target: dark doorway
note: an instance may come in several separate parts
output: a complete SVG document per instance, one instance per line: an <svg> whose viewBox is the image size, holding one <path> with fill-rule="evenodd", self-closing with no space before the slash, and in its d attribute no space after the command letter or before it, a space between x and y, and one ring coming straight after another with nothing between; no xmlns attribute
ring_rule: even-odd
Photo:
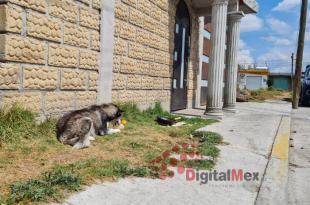
<svg viewBox="0 0 310 205"><path fill-rule="evenodd" d="M187 107L187 79L189 55L190 43L190 17L188 9L186 3L182 0L181 0L177 6L176 16L175 23L174 45L175 45L173 56L174 61L173 66L172 92L171 103L171 109L172 111L184 109Z"/></svg>

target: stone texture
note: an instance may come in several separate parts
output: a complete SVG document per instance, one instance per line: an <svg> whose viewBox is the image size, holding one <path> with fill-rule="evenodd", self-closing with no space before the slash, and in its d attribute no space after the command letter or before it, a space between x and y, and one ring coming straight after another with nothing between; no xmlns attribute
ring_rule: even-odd
<svg viewBox="0 0 310 205"><path fill-rule="evenodd" d="M142 76L140 75L128 75L127 78L127 89L141 89L142 87Z"/></svg>
<svg viewBox="0 0 310 205"><path fill-rule="evenodd" d="M67 112L74 109L74 93L72 92L49 92L45 94L44 99L44 103L45 113L56 113Z"/></svg>
<svg viewBox="0 0 310 205"><path fill-rule="evenodd" d="M91 31L91 47L94 51L95 50L99 51L100 49L100 33L97 31Z"/></svg>
<svg viewBox="0 0 310 205"><path fill-rule="evenodd" d="M142 90L120 90L118 93L118 101L121 102L128 102L145 103L146 101L146 91Z"/></svg>
<svg viewBox="0 0 310 205"><path fill-rule="evenodd" d="M84 8L80 8L80 25L90 28L96 29L99 30L99 14L98 10L88 9Z"/></svg>
<svg viewBox="0 0 310 205"><path fill-rule="evenodd" d="M153 1L153 3L160 7L162 9L166 11L168 10L169 0L156 0L158 1Z"/></svg>
<svg viewBox="0 0 310 205"><path fill-rule="evenodd" d="M120 56L114 55L113 58L113 72L119 72L121 69L121 57Z"/></svg>
<svg viewBox="0 0 310 205"><path fill-rule="evenodd" d="M94 70L98 70L98 52L94 51L86 50L80 50L80 68L90 69Z"/></svg>
<svg viewBox="0 0 310 205"><path fill-rule="evenodd" d="M46 1L44 0L8 0L8 1L25 7L30 8L34 10L36 10L44 13L46 10L47 4L46 6Z"/></svg>
<svg viewBox="0 0 310 205"><path fill-rule="evenodd" d="M145 17L143 13L136 9L132 9L134 8L130 9L129 22L137 26L142 27L144 26L144 17Z"/></svg>
<svg viewBox="0 0 310 205"><path fill-rule="evenodd" d="M152 5L150 1L148 0L138 0L138 9L144 13L146 14L150 14L151 12Z"/></svg>
<svg viewBox="0 0 310 205"><path fill-rule="evenodd" d="M150 37L150 36L149 32L146 31L142 29L137 29L137 34L136 41L141 44L145 45L149 45Z"/></svg>
<svg viewBox="0 0 310 205"><path fill-rule="evenodd" d="M56 18L51 18L44 15L33 12L30 11L27 15L27 35L38 38L46 39L58 42L62 41L61 40L61 23L60 21L55 19Z"/></svg>
<svg viewBox="0 0 310 205"><path fill-rule="evenodd" d="M164 89L169 90L172 88L172 82L171 78L164 78L163 81Z"/></svg>
<svg viewBox="0 0 310 205"><path fill-rule="evenodd" d="M19 77L19 65L15 64L7 63L0 63L0 89L18 89L20 80Z"/></svg>
<svg viewBox="0 0 310 205"><path fill-rule="evenodd" d="M142 74L150 74L150 70L149 69L150 67L149 62L145 61L137 61L136 65L137 69L137 73Z"/></svg>
<svg viewBox="0 0 310 205"><path fill-rule="evenodd" d="M92 4L93 8L100 9L100 0L92 0Z"/></svg>
<svg viewBox="0 0 310 205"><path fill-rule="evenodd" d="M71 1L63 0L49 0L49 14L52 16L58 17L62 19L67 21L76 23L78 18L78 8L76 4Z"/></svg>
<svg viewBox="0 0 310 205"><path fill-rule="evenodd" d="M25 65L23 69L24 76L23 85L24 89L55 89L57 88L58 70L57 68L51 68L34 66Z"/></svg>
<svg viewBox="0 0 310 205"><path fill-rule="evenodd" d="M122 22L121 25L120 33L120 37L133 41L135 41L136 37L136 27L128 23L124 22Z"/></svg>
<svg viewBox="0 0 310 205"><path fill-rule="evenodd" d="M127 81L126 83L127 79L127 75L116 73L114 73L113 76L113 89L117 89L118 90L122 89L126 89Z"/></svg>
<svg viewBox="0 0 310 205"><path fill-rule="evenodd" d="M9 93L4 93L2 96L2 104L5 105L10 106L14 104L17 104L22 107L30 110L35 112L39 112L41 109L41 93L35 92L26 92L22 93L14 92L7 92Z"/></svg>
<svg viewBox="0 0 310 205"><path fill-rule="evenodd" d="M135 0L123 0L121 1L131 6L132 7L136 8L137 4L137 1Z"/></svg>
<svg viewBox="0 0 310 205"><path fill-rule="evenodd" d="M132 58L138 59L142 59L145 54L146 50L147 51L145 47L143 45L135 43L131 43L130 41L129 45L129 49L128 56Z"/></svg>
<svg viewBox="0 0 310 205"><path fill-rule="evenodd" d="M153 78L150 76L144 76L142 79L142 85L143 89L149 89L149 90L153 88Z"/></svg>
<svg viewBox="0 0 310 205"><path fill-rule="evenodd" d="M89 31L85 28L78 26L74 24L66 23L64 26L64 43L67 44L75 46L83 47L87 48L89 45Z"/></svg>
<svg viewBox="0 0 310 205"><path fill-rule="evenodd" d="M142 26L146 29L151 32L153 32L156 26L156 21L151 17L146 15L145 14L143 18L142 16L142 22L143 20Z"/></svg>
<svg viewBox="0 0 310 205"><path fill-rule="evenodd" d="M129 15L128 6L124 4L120 1L117 1L115 4L115 17L119 19L125 20L126 21L128 19Z"/></svg>
<svg viewBox="0 0 310 205"><path fill-rule="evenodd" d="M149 74L153 76L169 77L171 76L170 71L170 67L167 65L160 64L156 63L150 63L150 65Z"/></svg>
<svg viewBox="0 0 310 205"><path fill-rule="evenodd" d="M138 66L136 64L136 60L131 58L123 57L121 59L121 72L124 73L137 73L138 71Z"/></svg>
<svg viewBox="0 0 310 205"><path fill-rule="evenodd" d="M92 90L96 90L97 88L98 80L98 76L99 76L98 72L90 71L89 74L89 89Z"/></svg>
<svg viewBox="0 0 310 205"><path fill-rule="evenodd" d="M161 11L163 11L159 8L155 6L151 7L150 17L151 15L155 20L160 21L161 19Z"/></svg>
<svg viewBox="0 0 310 205"><path fill-rule="evenodd" d="M96 104L96 100L97 94L95 91L88 91L84 92L81 91L77 92L76 93L76 109L80 109Z"/></svg>
<svg viewBox="0 0 310 205"><path fill-rule="evenodd" d="M151 91L147 91L147 102L149 103L153 103L157 101L166 102L168 102L170 99L170 91L156 90L149 90Z"/></svg>
<svg viewBox="0 0 310 205"><path fill-rule="evenodd" d="M87 5L90 5L91 4L91 0L78 0L81 2Z"/></svg>
<svg viewBox="0 0 310 205"><path fill-rule="evenodd" d="M124 40L120 38L116 38L118 39L115 39L114 46L114 54L122 55L126 55L127 53L128 48L127 47L127 42Z"/></svg>
<svg viewBox="0 0 310 205"><path fill-rule="evenodd" d="M36 40L28 38L24 38L20 36L17 36L1 34L0 37L0 60L16 61L21 62L25 62L39 64L44 64L45 62L45 50L43 42Z"/></svg>
<svg viewBox="0 0 310 205"><path fill-rule="evenodd" d="M77 65L77 53L79 51L75 48L67 46L55 44L49 44L49 56L48 63L49 65L65 67L76 67Z"/></svg>
<svg viewBox="0 0 310 205"><path fill-rule="evenodd" d="M21 33L22 27L22 21L21 14L22 10L20 8L9 5L4 4L0 5L0 31L7 31L12 32Z"/></svg>
<svg viewBox="0 0 310 205"><path fill-rule="evenodd" d="M88 75L86 71L79 70L73 69L63 69L61 73L61 89L64 90L85 90L87 87L88 79Z"/></svg>

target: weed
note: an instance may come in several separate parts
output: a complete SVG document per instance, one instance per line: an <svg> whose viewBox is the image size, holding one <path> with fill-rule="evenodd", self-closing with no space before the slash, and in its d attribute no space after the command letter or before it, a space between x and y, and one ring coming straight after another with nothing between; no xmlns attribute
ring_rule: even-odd
<svg viewBox="0 0 310 205"><path fill-rule="evenodd" d="M19 142L22 139L29 139L37 136L36 130L37 131L35 123L35 117L34 113L31 112L19 107L15 105L14 104L11 108L7 109L0 109L0 145L3 145L5 143Z"/></svg>
<svg viewBox="0 0 310 205"><path fill-rule="evenodd" d="M42 180L34 180L30 179L30 180L23 182L18 182L11 185L11 192L8 198L8 202L14 204L12 203L17 203L23 201L39 201L46 200L48 196L50 197L55 195L56 193L56 189L47 182Z"/></svg>
<svg viewBox="0 0 310 205"><path fill-rule="evenodd" d="M189 167L193 168L197 170L209 170L213 168L214 166L214 161L212 160L204 160L196 159L194 160L187 160L185 163L186 166Z"/></svg>
<svg viewBox="0 0 310 205"><path fill-rule="evenodd" d="M47 172L43 174L41 179L32 179L25 181L21 182L17 182L11 185L10 189L11 189L10 193L5 203L11 204L18 203L22 201L44 201L50 198L54 197L59 194L59 189L72 190L77 191L80 187L81 180L79 176L68 171L58 168L56 168L51 171Z"/></svg>
<svg viewBox="0 0 310 205"><path fill-rule="evenodd" d="M212 132L206 131L197 131L192 133L193 137L194 137L198 138L200 142L207 142L211 144L217 145L221 143L223 139L223 138L220 134Z"/></svg>
<svg viewBox="0 0 310 205"><path fill-rule="evenodd" d="M198 147L198 151L199 151L201 155L206 156L210 156L214 158L218 157L220 150L212 144L207 142L205 142L201 144Z"/></svg>

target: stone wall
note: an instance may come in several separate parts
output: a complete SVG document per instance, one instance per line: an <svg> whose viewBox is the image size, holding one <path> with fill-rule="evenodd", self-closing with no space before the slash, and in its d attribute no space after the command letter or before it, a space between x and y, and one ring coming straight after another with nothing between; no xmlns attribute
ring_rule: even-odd
<svg viewBox="0 0 310 205"><path fill-rule="evenodd" d="M50 114L63 112L96 103L96 96L98 72L99 35L100 15L100 0L35 0L12 0L0 1L0 99L1 104L11 104L15 102L23 105L32 110L46 115Z"/></svg>
<svg viewBox="0 0 310 205"><path fill-rule="evenodd" d="M1 105L18 103L44 115L57 114L96 103L100 44L99 40L100 20L100 0L0 0L0 101ZM112 97L114 102L124 102L133 101L146 107L157 101L161 101L167 110L169 110L171 98L171 80L173 69L174 34L176 6L179 0L115 0L115 24L113 62L113 86ZM194 102L196 69L198 68L198 18L192 16L190 60L188 74L188 107L192 107Z"/></svg>
<svg viewBox="0 0 310 205"><path fill-rule="evenodd" d="M118 102L133 101L139 104L148 106L156 101L161 101L165 106L168 110L170 106L171 89L173 66L174 35L176 6L179 1L171 0L159 0L155 1L145 0L116 0L116 5L115 14L116 18L115 27L115 34L113 80L113 100ZM193 53L190 59L188 77L188 106L191 107L194 96L194 74L193 70L195 66L192 62L199 60ZM196 30L192 39L194 44L198 42L198 34ZM196 24L198 21L194 19L192 32L197 28ZM198 49L198 45L192 47L191 50Z"/></svg>

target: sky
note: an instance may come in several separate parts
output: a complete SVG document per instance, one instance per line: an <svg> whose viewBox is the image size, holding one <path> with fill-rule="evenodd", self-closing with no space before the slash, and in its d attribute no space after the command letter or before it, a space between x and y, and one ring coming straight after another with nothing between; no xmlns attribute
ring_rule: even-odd
<svg viewBox="0 0 310 205"><path fill-rule="evenodd" d="M294 52L296 57L298 35L301 1L302 0L256 0L259 3L260 9L257 14L251 14L247 15L242 19L241 26L241 37L239 49L239 64L249 65L254 63L259 66L267 66L273 72L290 72L291 68L291 56ZM310 13L309 15L310 10L308 7L308 14L305 43L304 56L304 66L310 63Z"/></svg>

